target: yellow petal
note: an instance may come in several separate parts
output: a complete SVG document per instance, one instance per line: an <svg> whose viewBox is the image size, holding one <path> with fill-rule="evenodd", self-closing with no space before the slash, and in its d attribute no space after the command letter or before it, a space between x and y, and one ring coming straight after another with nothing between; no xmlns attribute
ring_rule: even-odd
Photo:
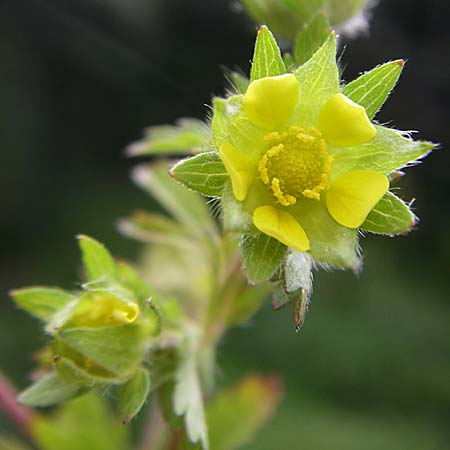
<svg viewBox="0 0 450 450"><path fill-rule="evenodd" d="M319 120L319 127L326 140L331 144L338 147L353 146L363 144L373 139L376 134L376 130L374 126L370 121L367 115L365 108L357 104L341 93L332 96L323 107L320 113Z"/></svg>
<svg viewBox="0 0 450 450"><path fill-rule="evenodd" d="M310 247L309 240L304 230L292 215L275 207L269 206L263 206L255 209L253 216L253 220L256 227L262 232L278 240L287 246L302 252L308 251Z"/></svg>
<svg viewBox="0 0 450 450"><path fill-rule="evenodd" d="M355 170L340 176L332 183L326 195L326 202L328 210L332 217L340 224L348 228L358 228L365 220L368 214L384 195L389 187L389 179L383 174L369 170Z"/></svg>
<svg viewBox="0 0 450 450"><path fill-rule="evenodd" d="M247 158L235 147L231 144L226 142L221 145L219 153L229 175L231 180L234 195L238 201L244 201L247 196L249 188L253 179L253 173L252 168Z"/></svg>
<svg viewBox="0 0 450 450"><path fill-rule="evenodd" d="M292 73L278 76L262 78L251 82L243 99L243 109L249 120L258 126L268 130L274 130L284 126L291 116L297 103L299 95L299 86L297 78Z"/></svg>

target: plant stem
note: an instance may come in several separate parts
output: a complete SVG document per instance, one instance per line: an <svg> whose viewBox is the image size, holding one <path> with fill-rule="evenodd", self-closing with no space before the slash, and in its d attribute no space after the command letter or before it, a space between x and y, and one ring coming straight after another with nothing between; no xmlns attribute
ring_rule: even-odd
<svg viewBox="0 0 450 450"><path fill-rule="evenodd" d="M33 411L21 405L17 401L17 392L6 377L0 372L0 409L9 420L13 424L17 427L20 432L27 438L31 438L30 427L31 422L35 415Z"/></svg>

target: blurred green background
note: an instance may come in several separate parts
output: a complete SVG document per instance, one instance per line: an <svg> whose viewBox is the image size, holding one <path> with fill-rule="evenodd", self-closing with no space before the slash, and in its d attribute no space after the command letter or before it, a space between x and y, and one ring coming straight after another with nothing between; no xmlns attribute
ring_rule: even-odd
<svg viewBox="0 0 450 450"><path fill-rule="evenodd" d="M77 286L79 260L74 236L82 231L104 241L115 254L136 260L140 246L119 236L114 222L137 208L159 208L130 182L128 172L135 162L124 158L122 148L139 137L144 126L170 122L181 116L204 117L213 94L224 94L222 67L249 69L256 28L244 15L236 12L228 0L4 0L0 2L0 206L1 210L0 295L0 367L19 388L26 386L34 352L45 341L36 322L14 308L6 293L11 288L34 284ZM342 50L343 77L347 80L382 62L401 57L409 60L401 82L377 120L405 130L421 130L418 136L442 143L442 147L416 168L412 168L401 184L404 199L416 198L415 208L422 222L410 236L393 239L371 236L363 241L366 268L359 278L349 273L317 273L312 305L304 328L296 335L287 311L272 312L269 302L248 326L232 331L221 345L219 381L226 386L247 372L279 373L285 381L285 397L278 414L247 449L351 450L364 449L447 450L450 446L450 237L449 178L450 158L446 148L449 141L449 6L443 0L402 0L384 1L374 10L370 35L348 42ZM0 416L0 430L9 426Z"/></svg>

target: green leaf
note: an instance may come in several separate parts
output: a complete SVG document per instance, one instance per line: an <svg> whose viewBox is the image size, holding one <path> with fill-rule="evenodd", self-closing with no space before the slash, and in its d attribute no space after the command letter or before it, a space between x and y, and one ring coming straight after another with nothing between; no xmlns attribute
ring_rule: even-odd
<svg viewBox="0 0 450 450"><path fill-rule="evenodd" d="M189 351L181 362L176 377L176 381L173 399L173 408L176 415L184 417L186 432L191 443L201 442L203 450L209 449L208 440L208 434L201 389L200 381L196 365L195 356L195 352Z"/></svg>
<svg viewBox="0 0 450 450"><path fill-rule="evenodd" d="M139 366L142 360L145 347L145 336L142 328L138 324L134 324L119 325L110 327L94 328L79 328L63 329L58 335L59 339L84 357L90 359L96 364L102 368L113 373L120 378L127 378L133 374Z"/></svg>
<svg viewBox="0 0 450 450"><path fill-rule="evenodd" d="M154 294L149 286L140 276L136 269L129 264L122 261L117 264L118 274L120 281L125 287L133 292L137 299L141 308L147 308L147 300Z"/></svg>
<svg viewBox="0 0 450 450"><path fill-rule="evenodd" d="M250 282L255 283L267 280L273 275L280 266L283 259L286 253L286 247L277 240L265 234L260 233L254 236L248 236L244 237L241 246L245 271Z"/></svg>
<svg viewBox="0 0 450 450"><path fill-rule="evenodd" d="M219 155L215 152L207 152L181 161L171 168L170 173L176 180L184 184L189 188L208 196L216 197L220 197L223 191L225 183L229 178L223 163Z"/></svg>
<svg viewBox="0 0 450 450"><path fill-rule="evenodd" d="M150 379L148 370L141 368L129 381L122 386L119 398L119 414L124 424L128 423L131 419L137 415L146 401L150 391Z"/></svg>
<svg viewBox="0 0 450 450"><path fill-rule="evenodd" d="M13 290L9 293L18 306L35 317L44 321L50 321L57 312L76 299L74 295L59 288L45 287L36 286L38 287L33 287Z"/></svg>
<svg viewBox="0 0 450 450"><path fill-rule="evenodd" d="M435 144L424 141L416 141L404 136L398 131L376 125L377 134L371 142L363 145L337 149L333 149L334 156L331 172L331 177L335 178L351 170L373 170L387 175L398 169L411 165L417 160L426 156L433 148Z"/></svg>
<svg viewBox="0 0 450 450"><path fill-rule="evenodd" d="M296 65L299 66L307 62L313 55L325 42L331 31L329 23L323 14L319 14L301 31L296 39L294 47L294 56Z"/></svg>
<svg viewBox="0 0 450 450"><path fill-rule="evenodd" d="M282 390L279 379L274 377L248 376L236 386L218 394L208 408L207 415L211 446L215 450L232 450L237 449L250 441L256 433L268 420L273 414L281 398Z"/></svg>
<svg viewBox="0 0 450 450"><path fill-rule="evenodd" d="M79 241L79 245L82 252L82 257L84 266L88 279L92 281L96 281L100 279L109 279L114 280L117 275L117 269L115 261L105 246L89 236L79 235L78 237Z"/></svg>
<svg viewBox="0 0 450 450"><path fill-rule="evenodd" d="M291 122L302 124L302 127L317 126L319 114L323 106L329 99L333 95L339 92L339 73L336 61L336 37L333 31L329 36L321 48L304 64L297 69L295 73L299 81L300 90L299 101L298 105L291 118Z"/></svg>
<svg viewBox="0 0 450 450"><path fill-rule="evenodd" d="M266 26L261 26L258 32L255 47L251 72L251 81L266 77L281 75L286 73L286 69L277 43L274 37L270 31Z"/></svg>
<svg viewBox="0 0 450 450"><path fill-rule="evenodd" d="M79 383L66 383L61 380L57 373L52 372L40 379L22 392L19 396L19 402L30 407L44 407L62 403L83 393L85 388Z"/></svg>
<svg viewBox="0 0 450 450"><path fill-rule="evenodd" d="M138 166L133 172L133 180L140 186L147 191L158 200L160 204L182 224L189 228L194 234L204 236L206 231L211 234L215 234L217 231L215 226L209 215L209 211L206 204L200 196L180 185L172 178L167 174L167 164L163 162L151 166L147 165Z"/></svg>
<svg viewBox="0 0 450 450"><path fill-rule="evenodd" d="M39 416L32 423L32 432L33 440L40 450L126 450L131 448L131 441L128 427L123 427L111 413L106 401L102 400L94 394L89 394L74 400L66 404L57 411L56 415Z"/></svg>
<svg viewBox="0 0 450 450"><path fill-rule="evenodd" d="M409 232L414 226L416 222L415 216L407 205L400 199L390 192L387 192L384 196L371 211L363 224L360 228L371 232L392 235L400 234Z"/></svg>
<svg viewBox="0 0 450 450"><path fill-rule="evenodd" d="M176 126L166 125L150 127L146 130L144 139L129 146L126 151L128 156L133 156L171 154L187 154L202 151L208 147L209 137L209 131L206 124L200 120L187 118L177 120Z"/></svg>
<svg viewBox="0 0 450 450"><path fill-rule="evenodd" d="M365 108L369 118L372 119L380 109L397 83L404 66L404 60L396 60L377 67L370 71L365 73L352 82L345 86L343 93L352 100Z"/></svg>

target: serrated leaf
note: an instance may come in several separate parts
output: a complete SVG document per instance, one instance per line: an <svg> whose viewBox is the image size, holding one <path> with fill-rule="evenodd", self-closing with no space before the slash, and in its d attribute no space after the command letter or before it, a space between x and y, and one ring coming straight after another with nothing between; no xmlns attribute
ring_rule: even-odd
<svg viewBox="0 0 450 450"><path fill-rule="evenodd" d="M399 169L412 164L417 160L426 156L433 148L435 144L424 141L416 141L404 136L398 131L380 126L376 126L377 134L374 139L367 144L345 148L335 149L331 175L333 179L351 170L373 170L387 175Z"/></svg>
<svg viewBox="0 0 450 450"><path fill-rule="evenodd" d="M96 281L100 279L115 279L117 275L117 268L114 259L104 245L89 236L81 235L78 236L80 248L82 252L82 257L84 266L88 279L92 281Z"/></svg>
<svg viewBox="0 0 450 450"><path fill-rule="evenodd" d="M241 243L241 247L245 271L250 282L255 283L261 282L269 279L279 267L286 252L286 247L277 240L267 235L260 233L254 236L246 236Z"/></svg>
<svg viewBox="0 0 450 450"><path fill-rule="evenodd" d="M294 47L294 56L296 65L299 66L308 61L313 55L325 42L331 31L329 23L323 14L320 14L312 20L299 34L296 39Z"/></svg>
<svg viewBox="0 0 450 450"><path fill-rule="evenodd" d="M141 368L134 376L122 386L119 398L119 414L123 423L128 423L131 419L137 415L146 401L150 391L150 379L148 370Z"/></svg>
<svg viewBox="0 0 450 450"><path fill-rule="evenodd" d="M339 73L336 61L336 37L334 33L331 33L325 42L306 63L299 67L295 72L298 79L300 88L299 101L291 119L291 123L300 123L303 127L316 126L321 109L331 96L339 92Z"/></svg>
<svg viewBox="0 0 450 450"><path fill-rule="evenodd" d="M18 289L11 291L11 296L18 306L33 316L46 322L51 320L54 315L68 304L74 301L77 298L72 294L61 289L57 288L36 286L28 288Z"/></svg>
<svg viewBox="0 0 450 450"><path fill-rule="evenodd" d="M202 151L208 146L209 136L207 125L200 120L189 118L178 119L176 125L166 125L150 127L145 131L145 135L142 140L132 144L127 148L126 152L128 156L156 155L167 154L187 154Z"/></svg>
<svg viewBox="0 0 450 450"><path fill-rule="evenodd" d="M90 359L96 364L102 368L113 373L118 377L122 378L126 378L133 374L142 361L145 344L145 336L141 327L137 324L128 324L99 328L76 328L64 329L58 334L58 338L69 347L80 353L84 357Z"/></svg>
<svg viewBox="0 0 450 450"><path fill-rule="evenodd" d="M216 197L220 197L223 191L225 183L230 179L220 157L216 152L207 152L181 161L171 168L170 173L175 179L184 184L189 188L208 196Z"/></svg>
<svg viewBox="0 0 450 450"><path fill-rule="evenodd" d="M371 211L365 221L360 228L371 232L392 235L400 234L409 232L414 227L416 219L409 207L400 199L390 192L387 192L384 196Z"/></svg>
<svg viewBox="0 0 450 450"><path fill-rule="evenodd" d="M365 108L369 118L372 119L380 109L397 83L404 66L404 60L396 60L377 67L370 71L365 73L352 82L345 86L343 93L348 97Z"/></svg>
<svg viewBox="0 0 450 450"><path fill-rule="evenodd" d="M194 444L200 442L202 446L203 450L208 450L209 446L208 441L208 434L201 389L200 382L195 360L195 353L189 352L181 362L176 377L176 381L173 399L173 408L176 415L183 416L187 434L190 442Z"/></svg>
<svg viewBox="0 0 450 450"><path fill-rule="evenodd" d="M69 402L57 410L56 414L39 416L33 421L31 430L34 444L41 450L125 450L131 448L131 441L128 428L121 425L111 413L107 403L94 394L89 394Z"/></svg>
<svg viewBox="0 0 450 450"><path fill-rule="evenodd" d="M248 376L236 386L220 393L212 402L208 408L207 414L211 445L213 450L233 450L239 448L251 440L254 435L268 420L272 415L280 400L282 393L280 381L275 377Z"/></svg>
<svg viewBox="0 0 450 450"><path fill-rule="evenodd" d="M270 31L266 26L261 26L258 32L255 47L251 72L251 81L266 77L281 75L286 73L286 69L277 43L274 37Z"/></svg>
<svg viewBox="0 0 450 450"><path fill-rule="evenodd" d="M152 166L146 165L142 165L135 168L132 175L135 182L158 200L162 207L175 217L177 221L188 227L194 234L204 236L206 231L213 234L217 231L213 222L209 216L209 211L203 199L197 194L188 190L184 187L178 184L174 179L170 177L167 171L167 164L163 162Z"/></svg>
<svg viewBox="0 0 450 450"><path fill-rule="evenodd" d="M62 403L83 393L85 388L80 383L66 383L61 380L57 373L52 372L40 379L22 392L19 396L19 402L27 406L34 407L44 407Z"/></svg>

